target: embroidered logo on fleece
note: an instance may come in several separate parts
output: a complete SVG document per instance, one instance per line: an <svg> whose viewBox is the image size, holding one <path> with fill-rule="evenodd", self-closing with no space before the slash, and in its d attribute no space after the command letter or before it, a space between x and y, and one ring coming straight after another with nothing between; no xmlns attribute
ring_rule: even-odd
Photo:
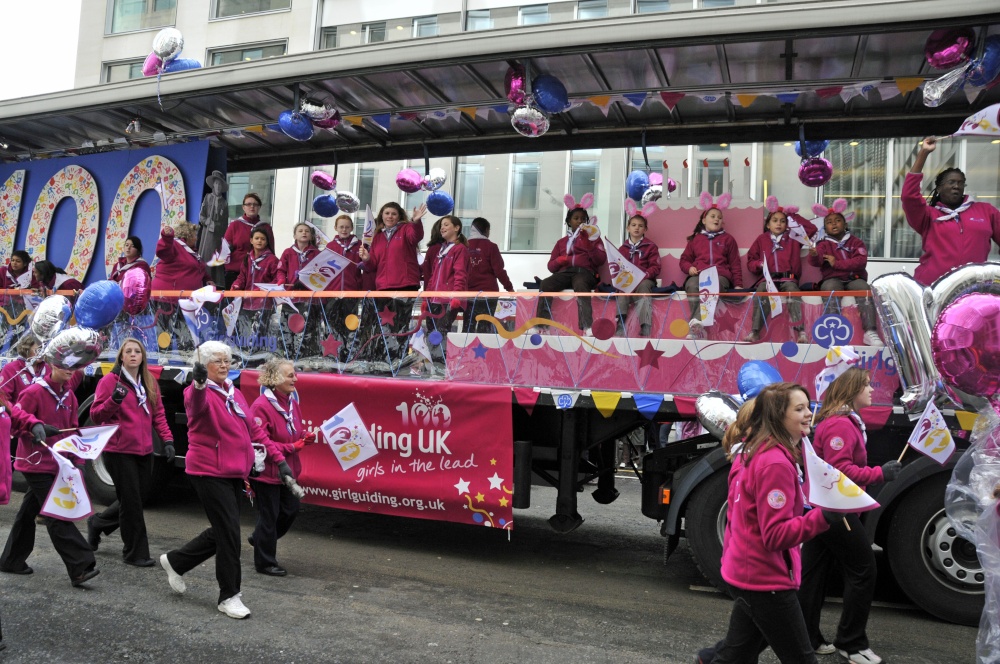
<svg viewBox="0 0 1000 664"><path fill-rule="evenodd" d="M844 448L845 442L841 437L834 437L829 444L832 450L840 450Z"/></svg>
<svg viewBox="0 0 1000 664"><path fill-rule="evenodd" d="M768 503L772 508L777 509L784 507L787 501L785 494L779 490L773 490L768 493L767 499Z"/></svg>

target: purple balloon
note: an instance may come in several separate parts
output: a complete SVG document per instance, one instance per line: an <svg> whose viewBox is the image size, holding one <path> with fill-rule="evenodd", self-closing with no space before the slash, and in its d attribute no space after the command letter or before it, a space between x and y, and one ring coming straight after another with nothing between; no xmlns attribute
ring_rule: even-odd
<svg viewBox="0 0 1000 664"><path fill-rule="evenodd" d="M413 169L406 168L399 171L396 177L396 183L398 188L405 193L415 193L421 190L423 182L423 176Z"/></svg>
<svg viewBox="0 0 1000 664"><path fill-rule="evenodd" d="M312 183L318 188L325 191L330 191L335 189L337 183L331 174L324 171L314 171L310 177Z"/></svg>
<svg viewBox="0 0 1000 664"><path fill-rule="evenodd" d="M799 170L798 176L801 183L810 187L818 187L824 185L831 179L833 171L832 163L827 159L815 157L802 160Z"/></svg>
<svg viewBox="0 0 1000 664"><path fill-rule="evenodd" d="M151 52L146 58L142 66L142 74L146 77L156 76L161 70L163 66L163 61L155 52Z"/></svg>
<svg viewBox="0 0 1000 664"><path fill-rule="evenodd" d="M325 129L333 129L341 123L341 116L338 110L334 110L332 115L327 118L319 120L313 120L314 126Z"/></svg>
<svg viewBox="0 0 1000 664"><path fill-rule="evenodd" d="M672 177L667 179L666 187L667 191L672 193L672 192L676 191L677 187L677 183Z"/></svg>
<svg viewBox="0 0 1000 664"><path fill-rule="evenodd" d="M933 329L931 340L934 361L944 380L956 388L970 394L990 398L1000 394L1000 297L991 294L975 293L959 297L943 309Z"/></svg>
<svg viewBox="0 0 1000 664"><path fill-rule="evenodd" d="M925 44L924 52L928 64L935 69L948 69L966 62L975 44L975 33L971 28L963 27L961 28L947 28L936 30L929 36Z"/></svg>
<svg viewBox="0 0 1000 664"><path fill-rule="evenodd" d="M120 284L124 297L123 311L131 315L140 314L146 307L150 298L150 276L142 269L132 269L125 272Z"/></svg>
<svg viewBox="0 0 1000 664"><path fill-rule="evenodd" d="M651 172L648 177L649 177L649 182L650 186L657 185L663 185L663 178L661 173Z"/></svg>
<svg viewBox="0 0 1000 664"><path fill-rule="evenodd" d="M505 86L506 96L508 100L517 105L522 105L525 100L525 69L518 64L508 68L505 78Z"/></svg>

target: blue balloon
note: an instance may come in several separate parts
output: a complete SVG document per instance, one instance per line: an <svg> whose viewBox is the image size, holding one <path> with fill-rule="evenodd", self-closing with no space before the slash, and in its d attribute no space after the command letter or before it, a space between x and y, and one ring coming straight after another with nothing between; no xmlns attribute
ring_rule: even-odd
<svg viewBox="0 0 1000 664"><path fill-rule="evenodd" d="M427 210L437 216L443 216L448 214L454 209L454 201L451 195L443 191L437 190L430 193L426 200Z"/></svg>
<svg viewBox="0 0 1000 664"><path fill-rule="evenodd" d="M567 110L570 106L566 89L562 82L554 76L544 74L534 78L532 82L532 93L534 101L541 110L550 113L557 113Z"/></svg>
<svg viewBox="0 0 1000 664"><path fill-rule="evenodd" d="M314 132L312 123L308 117L304 114L289 110L283 112L279 115L278 124L282 132L292 139L299 141L306 141L312 138Z"/></svg>
<svg viewBox="0 0 1000 664"><path fill-rule="evenodd" d="M332 217L338 213L339 209L334 195L328 194L323 194L315 198L311 207L317 215L327 218Z"/></svg>
<svg viewBox="0 0 1000 664"><path fill-rule="evenodd" d="M1000 35L993 35L985 39L983 57L974 60L967 74L968 83L976 87L984 87L989 84L1000 75Z"/></svg>
<svg viewBox="0 0 1000 664"><path fill-rule="evenodd" d="M198 69L202 67L201 63L197 60L193 59L176 58L167 62L163 67L163 73L170 73L189 70Z"/></svg>
<svg viewBox="0 0 1000 664"><path fill-rule="evenodd" d="M818 140L814 141L804 141L804 150L802 142L798 141L795 142L795 151L800 157L805 158L816 157L826 150L830 143L830 140Z"/></svg>
<svg viewBox="0 0 1000 664"><path fill-rule="evenodd" d="M645 192L650 186L649 176L645 171L639 170L634 170L627 175L626 184L626 193L627 197L635 201L641 201Z"/></svg>
<svg viewBox="0 0 1000 664"><path fill-rule="evenodd" d="M75 306L76 323L80 326L93 329L99 329L111 324L122 310L124 305L124 293L116 282L104 280L89 285L80 295Z"/></svg>
<svg viewBox="0 0 1000 664"><path fill-rule="evenodd" d="M784 380L775 367L760 360L752 360L747 362L740 368L737 378L737 387L744 400L756 397L761 390L768 385Z"/></svg>

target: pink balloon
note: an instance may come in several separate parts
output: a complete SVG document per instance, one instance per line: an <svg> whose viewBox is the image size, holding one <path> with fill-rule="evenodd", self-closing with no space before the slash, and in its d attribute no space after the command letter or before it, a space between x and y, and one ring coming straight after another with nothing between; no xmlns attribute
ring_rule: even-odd
<svg viewBox="0 0 1000 664"><path fill-rule="evenodd" d="M312 183L318 188L326 191L330 191L335 189L337 183L331 174L324 171L314 171L310 177Z"/></svg>
<svg viewBox="0 0 1000 664"><path fill-rule="evenodd" d="M333 129L340 124L342 119L339 111L334 110L333 114L329 118L317 120L313 120L314 126L326 129Z"/></svg>
<svg viewBox="0 0 1000 664"><path fill-rule="evenodd" d="M508 100L517 105L522 105L525 100L526 78L524 68L519 64L508 68L505 78L505 89Z"/></svg>
<svg viewBox="0 0 1000 664"><path fill-rule="evenodd" d="M141 71L144 76L148 77L155 76L162 70L163 62L161 58L154 52L150 52L143 63Z"/></svg>
<svg viewBox="0 0 1000 664"><path fill-rule="evenodd" d="M798 176L801 183L810 187L819 187L826 183L831 179L833 171L833 167L831 162L823 158L816 157L812 157L807 159L803 159L799 169Z"/></svg>
<svg viewBox="0 0 1000 664"><path fill-rule="evenodd" d="M676 191L677 187L677 182L672 178L668 178L666 187L667 191L672 192Z"/></svg>
<svg viewBox="0 0 1000 664"><path fill-rule="evenodd" d="M405 193L415 193L421 190L423 182L423 176L419 174L416 170L407 168L399 171L396 177L396 183L398 188Z"/></svg>
<svg viewBox="0 0 1000 664"><path fill-rule="evenodd" d="M1000 395L1000 296L984 293L971 293L957 298L942 310L932 332L931 343L934 361L944 380L949 384L969 394L989 398Z"/></svg>
<svg viewBox="0 0 1000 664"><path fill-rule="evenodd" d="M135 268L125 271L120 285L124 296L124 303L123 310L130 315L140 314L147 306L149 302L151 281L149 275L142 269Z"/></svg>
<svg viewBox="0 0 1000 664"><path fill-rule="evenodd" d="M649 175L649 181L650 185L663 185L663 180L661 173L651 172Z"/></svg>
<svg viewBox="0 0 1000 664"><path fill-rule="evenodd" d="M930 66L937 69L948 69L961 64L967 61L975 44L975 34L972 28L950 28L935 30L928 38L925 44L925 57Z"/></svg>

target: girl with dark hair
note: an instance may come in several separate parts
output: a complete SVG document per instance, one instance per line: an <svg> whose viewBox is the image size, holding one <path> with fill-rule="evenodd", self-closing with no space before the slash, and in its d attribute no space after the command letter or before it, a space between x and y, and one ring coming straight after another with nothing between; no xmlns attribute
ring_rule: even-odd
<svg viewBox="0 0 1000 664"><path fill-rule="evenodd" d="M990 241L1000 245L1000 211L992 205L974 201L965 194L966 179L964 173L956 168L948 168L938 173L930 202L925 201L921 193L922 171L927 158L938 147L938 138L931 136L923 140L914 162L904 181L900 198L907 222L921 237L923 250L913 277L922 285L928 286L952 269L965 264L985 262L990 252Z"/></svg>
<svg viewBox="0 0 1000 664"><path fill-rule="evenodd" d="M78 291L83 289L83 283L68 275L63 268L58 267L48 260L39 260L34 263L32 270L32 277L29 287L33 289L41 289L47 294L52 291L63 290L69 290Z"/></svg>
<svg viewBox="0 0 1000 664"><path fill-rule="evenodd" d="M108 278L112 281L120 283L126 271L130 269L139 269L145 272L147 276L151 276L150 266L142 256L143 246L140 238L136 236L131 236L126 239L123 245L122 255L117 262Z"/></svg>
<svg viewBox="0 0 1000 664"><path fill-rule="evenodd" d="M14 250L6 266L0 266L0 290L7 289L26 289L30 287L31 275L29 268L31 261L30 255L25 250ZM8 312L12 318L17 316L23 308L20 297L13 295L0 295L0 305L11 308Z"/></svg>
<svg viewBox="0 0 1000 664"><path fill-rule="evenodd" d="M262 204L260 196L254 192L248 192L243 199L243 214L230 222L223 236L224 244L229 247L229 258L225 265L225 277L226 289L229 290L239 275L244 263L245 257L252 252L252 231L259 226L267 233L269 246L274 247L273 231L270 224L262 220L259 215Z"/></svg>
<svg viewBox="0 0 1000 664"><path fill-rule="evenodd" d="M625 335L625 321L629 308L634 305L640 325L640 337L648 337L651 331L652 315L652 301L648 294L652 293L661 270L661 261L657 245L645 237L648 225L646 217L635 211L634 202L626 228L625 242L619 248L619 252L634 265L644 271L644 278L632 292L645 295L641 297L618 296L616 300L619 317L618 328L619 337Z"/></svg>
<svg viewBox="0 0 1000 664"><path fill-rule="evenodd" d="M820 654L830 654L835 648L846 660L859 664L878 664L882 660L870 649L866 628L876 583L876 563L867 532L858 514L850 513L830 523L830 529L804 545L802 551L803 580L799 596L812 647ZM867 430L858 412L872 403L869 371L852 366L832 382L825 392L823 405L816 418L819 423L815 435L815 450L818 456L837 469L863 489L869 484L894 480L902 468L899 461L891 460L879 467L867 466ZM836 636L831 645L825 641L820 631L820 620L827 578L834 562L838 563L844 582L843 606Z"/></svg>
<svg viewBox="0 0 1000 664"><path fill-rule="evenodd" d="M429 247L426 253L423 266L425 271L425 291L465 291L468 287L468 258L467 241L462 232L462 220L455 216L448 215L439 220L440 242ZM426 321L428 334L435 330L441 332L442 338L439 344L431 346L432 356L443 359L447 335L460 309L464 308L464 300L453 298L432 298L429 303L430 314Z"/></svg>
<svg viewBox="0 0 1000 664"><path fill-rule="evenodd" d="M680 258L680 268L686 276L684 286L688 296L691 315L689 338L701 338L704 332L700 314L700 273L713 267L717 267L719 278L719 292L725 292L733 288L743 288L742 271L738 243L724 230L723 211L729 207L731 196L723 193L716 202L706 191L700 198L702 212L692 234L687 237L687 244Z"/></svg>
<svg viewBox="0 0 1000 664"><path fill-rule="evenodd" d="M478 217L471 222L468 238L467 248L469 257L469 270L467 287L470 291L497 292L501 284L507 292L514 292L514 287L505 269L504 261L498 246L490 240L490 223L486 218ZM470 307L466 309L466 315L463 322L463 332L488 332L495 330L489 322L476 322L475 317L480 314L494 315L498 299L490 298L476 297Z"/></svg>

